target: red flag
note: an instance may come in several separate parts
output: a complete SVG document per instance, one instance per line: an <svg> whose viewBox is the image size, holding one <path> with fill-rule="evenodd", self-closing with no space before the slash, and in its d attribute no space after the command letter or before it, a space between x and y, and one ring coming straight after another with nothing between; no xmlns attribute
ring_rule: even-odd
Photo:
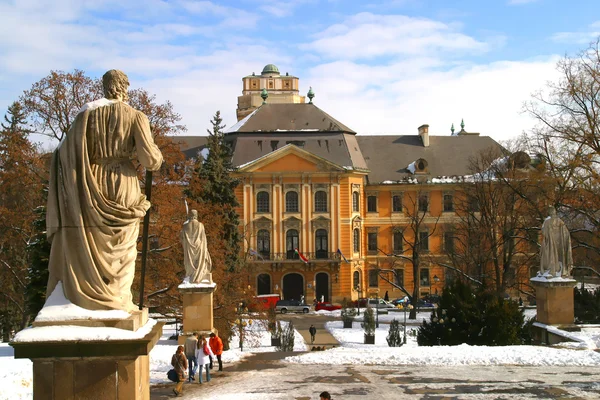
<svg viewBox="0 0 600 400"><path fill-rule="evenodd" d="M297 253L299 257L304 263L308 263L308 259L296 248L294 249L295 253Z"/></svg>

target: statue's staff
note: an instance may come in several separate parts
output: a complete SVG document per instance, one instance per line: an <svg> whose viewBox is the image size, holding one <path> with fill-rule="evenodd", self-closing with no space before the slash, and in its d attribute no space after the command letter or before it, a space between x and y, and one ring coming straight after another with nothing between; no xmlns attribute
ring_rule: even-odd
<svg viewBox="0 0 600 400"><path fill-rule="evenodd" d="M141 278L139 307L139 311L143 309L144 297L144 291L145 277L146 265L148 246L149 226L150 222L150 213L151 209L148 209L144 217L142 237L141 271ZM145 193L147 201L151 201L152 175L152 171L147 169L146 168L145 183Z"/></svg>

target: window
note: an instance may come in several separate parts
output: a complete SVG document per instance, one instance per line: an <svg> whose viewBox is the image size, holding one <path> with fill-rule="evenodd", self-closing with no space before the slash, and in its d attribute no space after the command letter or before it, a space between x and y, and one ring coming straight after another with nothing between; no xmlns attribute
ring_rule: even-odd
<svg viewBox="0 0 600 400"><path fill-rule="evenodd" d="M327 212L327 193L324 191L317 191L314 196L315 202L315 212Z"/></svg>
<svg viewBox="0 0 600 400"><path fill-rule="evenodd" d="M359 212L360 208L359 203L360 205L360 196L358 192L353 192L352 195L352 200L353 212Z"/></svg>
<svg viewBox="0 0 600 400"><path fill-rule="evenodd" d="M418 245L419 250L424 251L429 251L429 232L419 232L419 247Z"/></svg>
<svg viewBox="0 0 600 400"><path fill-rule="evenodd" d="M443 199L443 211L446 212L454 212L453 195L451 194L444 194Z"/></svg>
<svg viewBox="0 0 600 400"><path fill-rule="evenodd" d="M315 234L315 245L316 251L315 258L320 259L328 259L328 232L324 229L318 229Z"/></svg>
<svg viewBox="0 0 600 400"><path fill-rule="evenodd" d="M443 237L444 247L444 251L449 254L453 254L454 252L454 232L444 232Z"/></svg>
<svg viewBox="0 0 600 400"><path fill-rule="evenodd" d="M359 271L354 271L353 276L353 288L357 290L360 289L361 285L360 284L360 275Z"/></svg>
<svg viewBox="0 0 600 400"><path fill-rule="evenodd" d="M403 235L402 231L395 230L393 233L393 249L395 253L401 253L403 249Z"/></svg>
<svg viewBox="0 0 600 400"><path fill-rule="evenodd" d="M290 191L286 193L286 212L298 212L298 193L294 191Z"/></svg>
<svg viewBox="0 0 600 400"><path fill-rule="evenodd" d="M259 274L257 277L257 295L261 295L273 293L271 291L271 279L270 275L266 274Z"/></svg>
<svg viewBox="0 0 600 400"><path fill-rule="evenodd" d="M395 283L397 286L404 287L404 269L395 269Z"/></svg>
<svg viewBox="0 0 600 400"><path fill-rule="evenodd" d="M377 196L373 195L369 195L367 198L367 212L377 212Z"/></svg>
<svg viewBox="0 0 600 400"><path fill-rule="evenodd" d="M474 212L478 212L480 211L480 207L479 200L476 198L470 198L469 201L469 211Z"/></svg>
<svg viewBox="0 0 600 400"><path fill-rule="evenodd" d="M268 213L270 210L269 197L269 193L265 191L262 191L257 193L257 212L262 213Z"/></svg>
<svg viewBox="0 0 600 400"><path fill-rule="evenodd" d="M402 197L399 195L395 195L393 196L392 197L392 211L395 212L402 212Z"/></svg>
<svg viewBox="0 0 600 400"><path fill-rule="evenodd" d="M295 251L299 246L299 238L298 231L294 229L291 229L286 232L286 259L299 259L298 255Z"/></svg>
<svg viewBox="0 0 600 400"><path fill-rule="evenodd" d="M421 268L420 271L420 286L425 287L430 286L429 271L429 269L427 268Z"/></svg>
<svg viewBox="0 0 600 400"><path fill-rule="evenodd" d="M377 240L377 232L368 232L368 251L370 252L377 253L377 247L378 249Z"/></svg>
<svg viewBox="0 0 600 400"><path fill-rule="evenodd" d="M427 194L420 194L418 200L418 210L421 212L427 212L428 210L429 201L428 196Z"/></svg>
<svg viewBox="0 0 600 400"><path fill-rule="evenodd" d="M369 287L378 287L378 270L374 269L375 270L369 270Z"/></svg>
<svg viewBox="0 0 600 400"><path fill-rule="evenodd" d="M260 255L265 259L269 259L270 255L270 231L263 229L258 231L257 238L257 250Z"/></svg>
<svg viewBox="0 0 600 400"><path fill-rule="evenodd" d="M359 253L360 251L360 232L358 228L355 228L353 231L353 242L354 248L353 246L354 252L355 253Z"/></svg>

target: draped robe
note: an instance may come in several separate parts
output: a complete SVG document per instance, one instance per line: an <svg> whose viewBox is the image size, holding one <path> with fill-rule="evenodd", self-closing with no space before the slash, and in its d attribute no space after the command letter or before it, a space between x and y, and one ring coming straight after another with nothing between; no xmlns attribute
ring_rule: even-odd
<svg viewBox="0 0 600 400"><path fill-rule="evenodd" d="M137 174L131 159L136 154L141 165L150 170L158 170L162 163L162 156L152 137L148 117L121 101L102 99L85 105L52 157L47 210L47 235L51 245L47 293L49 297L60 280L66 298L78 306L92 310L118 309L129 312L135 309L132 299L131 288L134 276L140 218L144 216L151 204L141 192Z"/></svg>
<svg viewBox="0 0 600 400"><path fill-rule="evenodd" d="M183 247L185 272L190 283L200 283L212 269L212 263L208 249L204 225L193 217L184 223L181 233L181 240Z"/></svg>

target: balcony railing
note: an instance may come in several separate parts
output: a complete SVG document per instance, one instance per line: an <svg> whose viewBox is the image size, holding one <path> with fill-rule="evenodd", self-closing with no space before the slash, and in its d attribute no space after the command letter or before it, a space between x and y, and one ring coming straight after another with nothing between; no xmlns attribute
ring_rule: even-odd
<svg viewBox="0 0 600 400"><path fill-rule="evenodd" d="M288 251L283 253L273 253L259 252L259 255L248 255L248 260L258 262L294 262L301 261L299 255L294 251ZM301 252L308 260L308 262L323 261L340 261L340 255L336 252L319 251L315 252Z"/></svg>

